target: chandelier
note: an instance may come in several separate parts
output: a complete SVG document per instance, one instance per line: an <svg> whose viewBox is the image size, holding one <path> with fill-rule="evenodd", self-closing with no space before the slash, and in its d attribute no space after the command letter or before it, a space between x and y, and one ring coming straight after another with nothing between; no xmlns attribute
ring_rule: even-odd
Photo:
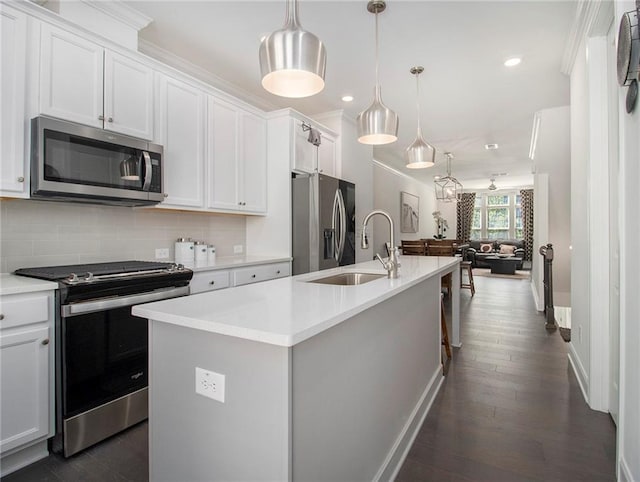
<svg viewBox="0 0 640 482"><path fill-rule="evenodd" d="M451 176L451 162L453 155L449 152L444 152L447 159L447 175L434 180L436 196L437 200L445 202L453 202L458 201L462 193L463 186L457 179Z"/></svg>

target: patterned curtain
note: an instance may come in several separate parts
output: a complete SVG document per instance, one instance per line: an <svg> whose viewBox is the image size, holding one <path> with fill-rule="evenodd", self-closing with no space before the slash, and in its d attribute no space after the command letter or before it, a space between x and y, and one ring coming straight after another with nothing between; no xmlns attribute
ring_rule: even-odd
<svg viewBox="0 0 640 482"><path fill-rule="evenodd" d="M457 203L457 238L463 243L470 241L471 229L472 225L476 193L462 193L460 198Z"/></svg>
<svg viewBox="0 0 640 482"><path fill-rule="evenodd" d="M534 194L533 189L524 189L520 191L521 199L523 229L523 233L525 249L525 260L532 260L533 248L534 212Z"/></svg>

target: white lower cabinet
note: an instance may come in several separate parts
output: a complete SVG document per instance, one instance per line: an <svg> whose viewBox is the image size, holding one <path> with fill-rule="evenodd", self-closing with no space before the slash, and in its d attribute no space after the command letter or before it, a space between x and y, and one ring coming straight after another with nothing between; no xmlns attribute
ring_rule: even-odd
<svg viewBox="0 0 640 482"><path fill-rule="evenodd" d="M290 262L265 265L254 266L243 268L238 268L233 271L233 285L237 286L289 276L290 274Z"/></svg>
<svg viewBox="0 0 640 482"><path fill-rule="evenodd" d="M47 454L46 439L54 435L53 412L53 291L1 296L0 304L0 448L2 476ZM44 446L39 452L32 449L37 442Z"/></svg>
<svg viewBox="0 0 640 482"><path fill-rule="evenodd" d="M233 286L237 286L284 277L290 276L290 262L282 262L236 268L228 270L217 270L201 271L194 273L193 277L190 283L190 294L195 294L203 292L217 290Z"/></svg>
<svg viewBox="0 0 640 482"><path fill-rule="evenodd" d="M215 270L213 271L203 271L194 273L189 285L190 290L190 294L195 294L207 291L212 291L227 288L230 284L230 272L226 270Z"/></svg>

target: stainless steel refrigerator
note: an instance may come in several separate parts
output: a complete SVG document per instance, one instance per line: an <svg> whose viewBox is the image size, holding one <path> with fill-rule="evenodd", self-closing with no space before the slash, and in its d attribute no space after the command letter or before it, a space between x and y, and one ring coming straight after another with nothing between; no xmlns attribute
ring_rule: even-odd
<svg viewBox="0 0 640 482"><path fill-rule="evenodd" d="M347 265L355 263L355 248L356 244L355 227L355 184L346 181L321 174L292 177L292 227L293 275Z"/></svg>

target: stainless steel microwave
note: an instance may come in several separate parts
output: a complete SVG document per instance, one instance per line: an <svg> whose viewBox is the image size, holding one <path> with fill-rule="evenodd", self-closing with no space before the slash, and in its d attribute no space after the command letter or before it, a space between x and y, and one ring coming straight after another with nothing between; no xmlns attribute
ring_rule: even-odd
<svg viewBox="0 0 640 482"><path fill-rule="evenodd" d="M42 116L31 120L31 198L40 199L131 206L155 205L163 200L163 147L143 140L96 128Z"/></svg>

